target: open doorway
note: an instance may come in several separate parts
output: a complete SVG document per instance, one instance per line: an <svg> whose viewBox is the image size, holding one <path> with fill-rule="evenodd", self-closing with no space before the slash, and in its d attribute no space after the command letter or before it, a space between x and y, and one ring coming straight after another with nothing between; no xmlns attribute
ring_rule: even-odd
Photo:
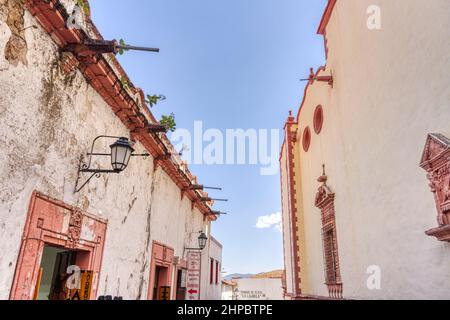
<svg viewBox="0 0 450 320"><path fill-rule="evenodd" d="M40 277L39 275L40 281L37 285L37 300L65 300L67 297L67 290L65 286L65 283L68 277L66 273L68 267L75 264L76 260L76 251L72 251L65 249L56 247L49 245L45 245L44 248L39 271Z"/></svg>
<svg viewBox="0 0 450 320"><path fill-rule="evenodd" d="M68 267L74 265L78 266L81 270L86 267L89 259L89 252L75 250L71 250L46 244L44 248L39 269L38 281L36 285L35 296L35 300L65 300L69 298L70 292L66 285L66 283L71 274L67 274Z"/></svg>
<svg viewBox="0 0 450 320"><path fill-rule="evenodd" d="M168 276L168 268L159 266L156 266L155 268L153 292L153 300L164 300L161 293L161 288L167 286ZM169 300L170 298L170 293L169 295Z"/></svg>
<svg viewBox="0 0 450 320"><path fill-rule="evenodd" d="M57 286L56 275L67 271L66 266L71 264L80 267L81 288L71 297L74 298L77 292L82 300L88 300L97 296L99 274L101 267L107 225L107 221L84 212L80 209L51 198L38 192L34 191L31 197L29 208L16 265L14 277L9 298L15 300L57 299ZM83 239L83 228L90 228L89 239Z"/></svg>

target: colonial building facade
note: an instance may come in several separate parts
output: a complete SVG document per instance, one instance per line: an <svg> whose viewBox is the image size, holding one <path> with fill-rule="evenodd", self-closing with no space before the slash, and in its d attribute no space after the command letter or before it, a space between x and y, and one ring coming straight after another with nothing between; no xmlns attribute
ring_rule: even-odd
<svg viewBox="0 0 450 320"><path fill-rule="evenodd" d="M329 0L317 32L324 37L326 65L311 72L298 113L290 114L285 125L285 140L280 154L285 268L285 299L327 298L342 299L446 299L450 298L450 156L450 76L448 72L450 45L450 3L445 0L426 1L418 0Z"/></svg>
<svg viewBox="0 0 450 320"><path fill-rule="evenodd" d="M211 240L215 249L219 243L211 237L211 223L217 220L212 209L213 203L171 145L165 134L157 131L159 123L150 112L144 100L144 92L134 86L112 53L103 53L98 45L87 48L85 44L103 39L85 9L80 27L70 27L71 12L78 1L40 0L1 0L0 5L0 146L3 151L0 157L0 299L66 299L70 294L63 285L74 266L84 275L88 275L90 284L86 299L183 299L191 297L197 299L215 298L213 290L208 289L210 253L221 263L221 250L210 249ZM111 172L111 150L124 145L134 153L119 171ZM197 278L187 283L186 276L190 263L198 268ZM203 250L199 247L201 235L207 235ZM194 257L196 261L189 261L188 256Z"/></svg>

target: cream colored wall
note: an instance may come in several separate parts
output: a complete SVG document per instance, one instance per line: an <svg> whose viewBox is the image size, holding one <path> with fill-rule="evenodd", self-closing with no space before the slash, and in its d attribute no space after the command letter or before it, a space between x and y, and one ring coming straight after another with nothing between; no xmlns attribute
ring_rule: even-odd
<svg viewBox="0 0 450 320"><path fill-rule="evenodd" d="M294 168L295 192L297 212L297 227L298 229L296 237L299 250L299 265L300 269L299 274L301 295L310 291L311 282L311 278L309 274L310 270L314 270L314 266L310 266L309 252L308 247L309 243L306 241L308 233L306 222L308 222L304 214L305 207L302 199L304 199L301 177L303 176L303 169L301 165L301 155L300 151L302 147L298 142L302 140L299 137L302 128L295 124L291 129L293 133L293 137L296 137L296 141L293 145L294 163Z"/></svg>
<svg viewBox="0 0 450 320"><path fill-rule="evenodd" d="M109 135L128 136L129 132L95 91L88 85L80 72L70 75L63 75L59 69L57 48L48 35L29 13L25 12L25 26L37 25L37 29L28 28L25 32L27 47L27 65L12 66L4 57L5 46L12 33L6 22L5 12L1 11L0 16L0 147L0 176L0 261L0 299L8 299L12 282L32 190L36 190L74 206L78 206L95 215L108 219L108 225L98 294L120 295L127 299L146 299L151 255L151 243L155 240L175 249L175 256L185 257L184 247L197 241L192 231L206 230L208 223L197 209L192 210L191 203L186 197L181 201L180 190L159 167L155 172L152 158L145 159L138 157L131 159L129 166L121 175L102 175L100 179L94 179L79 193L73 193L79 162L80 155L85 154L96 136L105 134ZM146 151L138 142L135 148L138 154ZM203 265L208 265L208 254L205 250ZM206 274L202 272L202 286L206 281Z"/></svg>
<svg viewBox="0 0 450 320"><path fill-rule="evenodd" d="M326 295L322 260L320 211L314 207L314 197L319 184L316 180L321 175L323 162L327 165L328 184L336 194L336 216L341 272L344 284L344 294L346 298L445 299L450 298L450 245L425 235L424 231L436 226L436 210L424 171L418 166L427 134L433 132L442 133L449 137L450 109L450 76L448 72L450 45L450 3L446 0L379 0L382 16L382 30L372 32L366 28L366 8L374 2L367 0L338 0L327 29L329 53L326 75L332 70L335 82L333 90L325 83L316 83L308 90L307 98L300 115L300 127L310 126L313 132L311 147L308 153L300 151L301 177L308 263L309 294ZM381 290L368 290L366 269L372 265L380 266L382 273ZM317 104L323 104L325 120L322 133L317 137L312 128L313 113Z"/></svg>
<svg viewBox="0 0 450 320"><path fill-rule="evenodd" d="M233 291L235 287L233 286L227 285L222 283L222 287L221 300L233 300L233 296L234 292Z"/></svg>
<svg viewBox="0 0 450 320"><path fill-rule="evenodd" d="M237 298L237 300L248 300L252 301L265 300L283 300L282 282L280 278L244 278L240 279L236 279L237 287L239 291Z"/></svg>
<svg viewBox="0 0 450 320"><path fill-rule="evenodd" d="M324 85L314 83L308 90L304 104L301 110L297 134L297 142L295 145L296 172L300 172L296 176L296 194L299 206L299 213L298 224L301 231L300 251L301 271L301 283L302 293L323 296L327 296L328 292L325 284L322 249L321 224L321 217L320 212L314 205L314 201L317 190L320 185L317 181L318 177L322 174L322 160L318 161L316 159L322 159L324 154L329 152L326 144L319 142L313 128L312 121L315 109L321 103L323 107L326 120L331 111L327 113L328 87ZM312 135L312 142L308 153L303 152L302 139L303 132L308 125ZM326 122L321 135L332 137L338 136L333 133L332 125Z"/></svg>

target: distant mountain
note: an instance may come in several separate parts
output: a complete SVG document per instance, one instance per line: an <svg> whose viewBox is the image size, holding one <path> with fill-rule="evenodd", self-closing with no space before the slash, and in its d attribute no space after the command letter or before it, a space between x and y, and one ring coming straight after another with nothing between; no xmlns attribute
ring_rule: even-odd
<svg viewBox="0 0 450 320"><path fill-rule="evenodd" d="M261 279L279 278L282 278L284 273L284 270L274 270L269 272L263 273L261 273L253 276L252 278Z"/></svg>
<svg viewBox="0 0 450 320"><path fill-rule="evenodd" d="M254 276L254 274L247 274L233 273L235 274L230 274L224 277L225 280L230 280L236 278L249 278Z"/></svg>

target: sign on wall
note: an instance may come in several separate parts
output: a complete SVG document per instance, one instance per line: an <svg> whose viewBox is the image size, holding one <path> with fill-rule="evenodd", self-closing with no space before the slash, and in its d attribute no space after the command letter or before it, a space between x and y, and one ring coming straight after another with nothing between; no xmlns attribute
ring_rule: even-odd
<svg viewBox="0 0 450 320"><path fill-rule="evenodd" d="M160 287L159 296L159 300L170 300L171 292L171 287L169 286L162 286Z"/></svg>
<svg viewBox="0 0 450 320"><path fill-rule="evenodd" d="M200 300L200 287L201 265L201 252L189 252L187 256L188 260L188 269L186 277L186 286L187 290L186 296L186 300Z"/></svg>
<svg viewBox="0 0 450 320"><path fill-rule="evenodd" d="M69 300L90 300L91 293L92 289L92 285L94 276L94 272L92 271L82 271L80 284L80 288L78 289L73 289L69 291Z"/></svg>

